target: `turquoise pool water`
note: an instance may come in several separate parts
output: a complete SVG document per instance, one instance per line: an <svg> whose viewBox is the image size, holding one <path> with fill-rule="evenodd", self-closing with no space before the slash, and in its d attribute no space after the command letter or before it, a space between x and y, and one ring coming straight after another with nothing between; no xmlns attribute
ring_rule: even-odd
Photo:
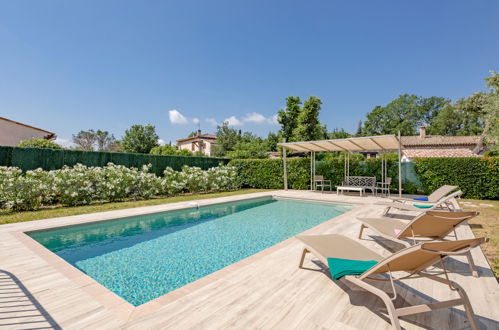
<svg viewBox="0 0 499 330"><path fill-rule="evenodd" d="M156 298L265 249L349 210L349 206L324 203L315 203L292 200L278 200L270 198L263 198L227 203L210 206L131 217L80 225L26 233L53 252L132 304L137 306Z"/></svg>

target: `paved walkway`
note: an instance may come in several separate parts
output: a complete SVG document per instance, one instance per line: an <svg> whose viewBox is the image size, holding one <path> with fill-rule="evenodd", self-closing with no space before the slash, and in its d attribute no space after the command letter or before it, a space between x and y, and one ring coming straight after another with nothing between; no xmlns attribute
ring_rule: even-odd
<svg viewBox="0 0 499 330"><path fill-rule="evenodd" d="M26 236L22 231L170 210L189 206L186 202L5 225L0 226L0 328L55 328L80 329L85 328L106 329L125 328L129 329L164 328L186 329L191 328L255 328L280 329L299 328L390 329L381 301L374 296L342 281L332 281L323 266L309 254L306 260L307 270L297 268L302 248L301 244L292 238L159 298L135 308ZM484 329L499 329L499 286L480 248L472 252L480 274L479 278L471 277L465 258L454 258L447 264L452 273L451 278L463 286L469 295L480 325ZM350 203L356 205L352 210L307 231L307 233L338 233L354 238L358 234L359 224L355 216L377 216L384 210L372 204L378 199L373 197L341 196L304 191L275 191L198 201L202 205L268 195ZM403 318L402 326L407 329L467 329L464 311L460 308L452 308ZM449 288L424 279L415 279L398 286L397 305L414 304L449 298ZM362 243L385 255L390 253L380 245L387 241L373 240L368 230ZM474 236L468 226L462 226L458 228L458 237L465 238Z"/></svg>

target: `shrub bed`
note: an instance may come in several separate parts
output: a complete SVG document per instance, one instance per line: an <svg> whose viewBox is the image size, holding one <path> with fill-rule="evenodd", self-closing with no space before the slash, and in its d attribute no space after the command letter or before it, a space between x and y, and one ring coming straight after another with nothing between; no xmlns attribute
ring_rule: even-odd
<svg viewBox="0 0 499 330"><path fill-rule="evenodd" d="M486 157L482 158L419 158L414 161L416 171L420 179L425 193L428 193L445 184L456 185L460 187L466 198L479 199L499 199L499 157Z"/></svg>
<svg viewBox="0 0 499 330"><path fill-rule="evenodd" d="M283 162L279 159L234 159L229 162L229 165L234 167L237 172L238 185L242 187L249 187L263 189L282 189L284 184L283 177ZM292 189L307 189L309 183L310 167L310 160L303 158L291 158L287 160L288 172L288 187Z"/></svg>
<svg viewBox="0 0 499 330"><path fill-rule="evenodd" d="M102 167L88 167L84 165L78 164L73 167L66 166L59 170L46 171L39 169L28 171L24 173L18 168L12 167L0 167L0 208L16 211L34 210L44 206L61 204L67 206L72 206L88 204L97 201L119 201L127 199L138 199L149 198L159 195L166 195L170 196L185 193L232 190L237 188L237 173L234 167L224 165L203 170L198 167L183 166L180 172L167 167L161 177L149 172L152 165L145 165L140 168L128 168L124 166L110 163L106 166Z"/></svg>

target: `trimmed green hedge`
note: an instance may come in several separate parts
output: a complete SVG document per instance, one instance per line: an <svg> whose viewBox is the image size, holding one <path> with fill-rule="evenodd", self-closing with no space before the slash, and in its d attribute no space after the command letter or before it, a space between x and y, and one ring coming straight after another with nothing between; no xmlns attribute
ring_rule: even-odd
<svg viewBox="0 0 499 330"><path fill-rule="evenodd" d="M421 158L412 163L402 163L402 177L404 193L421 193L428 194L442 185L447 184L458 185L464 193L464 197L480 199L499 199L499 158L495 157L486 158ZM242 187L283 189L283 163L281 159L242 159L240 160L231 160L229 165L236 166L238 173L239 183ZM310 158L290 158L288 162L288 186L292 189L308 189L310 182ZM316 162L316 174L324 176L326 180L331 180L333 187L342 184L344 173L344 160L337 158L330 160ZM350 176L376 176L380 182L381 164L380 159L370 159L362 161L350 161ZM388 176L392 178L392 189L397 190L398 184L398 162L394 159L388 159Z"/></svg>
<svg viewBox="0 0 499 330"><path fill-rule="evenodd" d="M460 187L466 198L483 199L499 199L499 157L486 157L482 158L420 158L415 160L415 168L424 188L424 192L428 193L445 184L456 185Z"/></svg>
<svg viewBox="0 0 499 330"><path fill-rule="evenodd" d="M133 153L103 152L72 150L64 150L33 148L22 148L16 147L0 146L0 166L10 166L17 167L25 171L40 168L44 170L53 170L62 168L64 165L73 166L78 163L88 166L96 166L100 167L105 166L110 162L119 165L123 165L127 167L140 167L148 164L152 165L151 171L160 177L166 167L170 167L177 171L181 169L183 165L194 166L199 167L205 170L209 168L218 166L220 163L227 164L229 159L223 158L180 156L169 156Z"/></svg>
<svg viewBox="0 0 499 330"><path fill-rule="evenodd" d="M251 187L265 189L283 189L284 182L283 179L283 162L279 159L234 159L229 162L229 165L236 167L238 174L239 185L245 187ZM292 158L287 161L288 171L288 187L292 189L306 189L309 183L310 173L310 161L305 158Z"/></svg>
<svg viewBox="0 0 499 330"><path fill-rule="evenodd" d="M283 161L280 159L232 159L229 164L237 168L241 187L247 187L273 189L282 189L284 184L283 181ZM288 172L288 187L292 189L308 189L310 186L310 159L306 158L290 158L287 160ZM323 175L326 180L331 180L333 187L342 184L344 173L344 160L339 158L331 160L316 162L316 175ZM350 175L367 176L377 176L377 180L381 180L381 163L379 159L371 159L363 161L350 161ZM393 187L398 186L397 176L398 170L396 162L390 160L388 163L388 175L393 177Z"/></svg>

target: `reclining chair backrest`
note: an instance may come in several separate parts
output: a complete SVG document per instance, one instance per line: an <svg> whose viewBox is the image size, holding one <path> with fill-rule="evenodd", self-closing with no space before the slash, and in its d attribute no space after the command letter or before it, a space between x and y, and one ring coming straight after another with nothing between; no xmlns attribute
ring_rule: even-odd
<svg viewBox="0 0 499 330"><path fill-rule="evenodd" d="M475 238L471 239L439 242L432 242L420 244L403 249L382 260L377 264L362 274L359 279L362 279L375 274L399 271L403 271L411 273L421 271L439 262L443 256L467 253L471 249L485 242L486 238Z"/></svg>
<svg viewBox="0 0 499 330"><path fill-rule="evenodd" d="M453 231L454 228L463 222L468 220L478 215L480 212L472 211L427 211L416 218L409 223L407 225L397 236L397 238L405 238L422 236L420 237L432 237L436 239L445 237L448 234Z"/></svg>
<svg viewBox="0 0 499 330"><path fill-rule="evenodd" d="M443 186L434 191L433 193L428 196L428 202L432 202L433 203L437 202L441 199L446 196L454 190L458 188L458 186L447 185L443 185Z"/></svg>

